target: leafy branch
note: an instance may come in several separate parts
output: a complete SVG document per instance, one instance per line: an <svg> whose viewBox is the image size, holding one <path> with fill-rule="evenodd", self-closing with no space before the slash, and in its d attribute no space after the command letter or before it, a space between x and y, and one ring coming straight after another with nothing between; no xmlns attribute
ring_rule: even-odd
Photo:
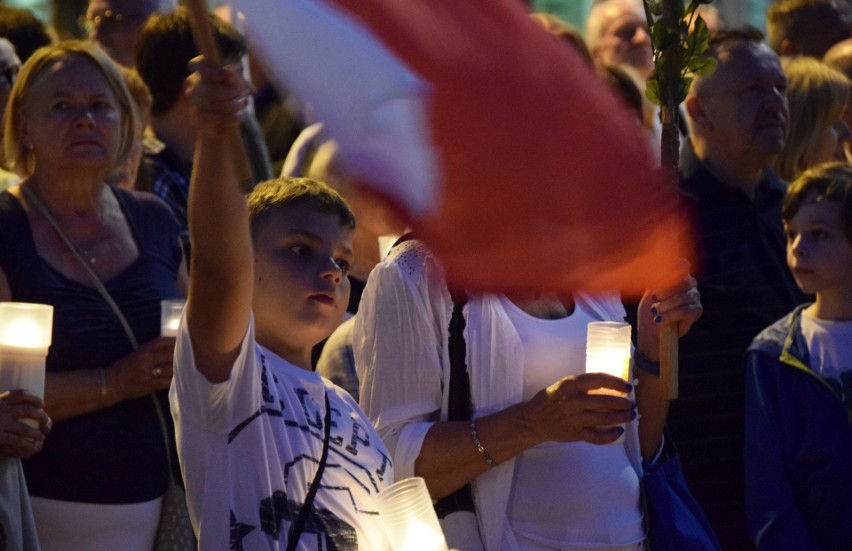
<svg viewBox="0 0 852 551"><path fill-rule="evenodd" d="M662 158L664 167L676 171L679 140L677 133L678 106L686 98L694 75L708 76L715 71L717 62L714 58L705 55L709 47L710 33L708 27L697 11L700 4L709 4L713 0L693 0L685 7L682 0L643 0L651 41L655 69L653 76L646 84L646 97L653 103L661 106L661 119L663 123Z"/></svg>
<svg viewBox="0 0 852 551"><path fill-rule="evenodd" d="M662 123L661 150L661 168L672 186L677 187L679 152L678 107L687 95L694 75L707 76L716 70L716 60L705 55L709 47L710 33L706 24L697 12L699 5L709 3L713 0L691 0L686 8L681 0L643 0L648 26L650 30L655 70L646 87L646 96L652 102L661 106L660 114ZM668 389L669 400L678 398L678 351L677 332L673 323L666 323L661 329L660 341L661 379Z"/></svg>

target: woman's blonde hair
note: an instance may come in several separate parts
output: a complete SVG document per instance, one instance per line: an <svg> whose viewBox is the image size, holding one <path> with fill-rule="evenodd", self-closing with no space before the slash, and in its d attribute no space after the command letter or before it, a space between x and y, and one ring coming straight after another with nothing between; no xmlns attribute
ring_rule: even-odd
<svg viewBox="0 0 852 551"><path fill-rule="evenodd" d="M25 108L29 94L35 82L53 63L67 58L76 57L90 62L105 78L118 103L121 114L121 140L117 156L111 169L121 165L130 153L136 139L136 131L139 124L129 91L117 66L101 48L92 42L69 40L43 47L36 51L23 66L11 91L5 112L4 149L8 163L16 172L25 177L31 175L35 171L36 153L21 143L20 134L21 120L26 117Z"/></svg>
<svg viewBox="0 0 852 551"><path fill-rule="evenodd" d="M787 95L789 107L789 129L785 144L775 163L776 170L781 177L787 180L792 180L809 167L808 160L812 158L818 143L820 132L840 120L847 106L852 84L845 75L814 58L803 56L785 60L783 65L788 81Z"/></svg>

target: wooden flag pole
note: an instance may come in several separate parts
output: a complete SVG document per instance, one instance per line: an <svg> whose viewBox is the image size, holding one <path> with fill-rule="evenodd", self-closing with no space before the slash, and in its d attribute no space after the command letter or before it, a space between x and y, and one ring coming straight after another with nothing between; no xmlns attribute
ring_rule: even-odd
<svg viewBox="0 0 852 551"><path fill-rule="evenodd" d="M679 116L677 99L671 95L672 86L661 83L661 104L662 122L661 151L661 165L664 174L674 188L678 188L678 172L680 139L677 121ZM663 325L660 331L660 366L662 383L668 390L668 400L678 399L678 337L676 324L670 322ZM678 10L674 3L683 0L662 0L662 21L677 28L680 23L680 14L682 10ZM677 77L680 73L680 67L673 68L664 66L662 74L667 78Z"/></svg>
<svg viewBox="0 0 852 551"><path fill-rule="evenodd" d="M190 13L190 21L194 40L199 53L209 61L217 65L222 65L222 58L215 40L214 32L204 0L187 0L186 4ZM224 128L222 137L228 145L233 169L243 189L250 189L253 179L253 174L244 143L237 127Z"/></svg>

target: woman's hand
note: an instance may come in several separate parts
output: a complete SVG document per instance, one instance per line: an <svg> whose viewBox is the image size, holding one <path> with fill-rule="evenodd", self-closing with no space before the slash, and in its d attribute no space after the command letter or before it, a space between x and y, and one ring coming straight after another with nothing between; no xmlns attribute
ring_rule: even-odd
<svg viewBox="0 0 852 551"><path fill-rule="evenodd" d="M22 458L28 458L41 450L46 436L51 431L52 421L44 410L44 404L41 399L22 390L14 390L0 394L0 454L7 456ZM38 424L38 428L34 428L22 422L22 419L32 419Z"/></svg>
<svg viewBox="0 0 852 551"><path fill-rule="evenodd" d="M218 134L223 126L236 126L241 122L252 92L250 85L245 81L239 65L229 65L218 67L204 60L202 55L190 61L189 67L193 72L187 80L186 93L194 108L195 121L200 132Z"/></svg>
<svg viewBox="0 0 852 551"><path fill-rule="evenodd" d="M590 373L576 376L568 376L541 391L526 404L526 422L529 429L537 435L537 440L541 442L550 441L568 442L573 441L584 441L595 444L605 444L613 442L622 434L623 429L611 426L628 422L636 417L635 403L627 398L613 395L591 394L590 390L603 389L627 394L633 388L630 384L617 377L601 373Z"/></svg>
<svg viewBox="0 0 852 551"><path fill-rule="evenodd" d="M659 357L659 339L660 327L667 323L676 323L678 336L683 336L700 317L703 311L695 278L686 274L680 283L672 287L651 290L647 291L641 300L637 314L637 346L641 354L652 361L657 361Z"/></svg>
<svg viewBox="0 0 852 551"><path fill-rule="evenodd" d="M149 394L154 391L168 389L172 380L174 351L176 341L174 337L159 337L143 345L133 352L117 361L106 370L108 395L112 394L120 400L136 398Z"/></svg>

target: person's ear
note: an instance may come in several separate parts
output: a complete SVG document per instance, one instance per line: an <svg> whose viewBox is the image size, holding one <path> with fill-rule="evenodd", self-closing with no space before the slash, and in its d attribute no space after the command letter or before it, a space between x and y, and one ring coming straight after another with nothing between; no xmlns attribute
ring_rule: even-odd
<svg viewBox="0 0 852 551"><path fill-rule="evenodd" d="M783 38L779 46L779 56L795 56L800 54L800 48L788 38Z"/></svg>
<svg viewBox="0 0 852 551"><path fill-rule="evenodd" d="M689 95L684 101L684 108L689 117L692 127L700 129L706 129L711 127L711 122L706 111L704 103L702 99L696 95Z"/></svg>

